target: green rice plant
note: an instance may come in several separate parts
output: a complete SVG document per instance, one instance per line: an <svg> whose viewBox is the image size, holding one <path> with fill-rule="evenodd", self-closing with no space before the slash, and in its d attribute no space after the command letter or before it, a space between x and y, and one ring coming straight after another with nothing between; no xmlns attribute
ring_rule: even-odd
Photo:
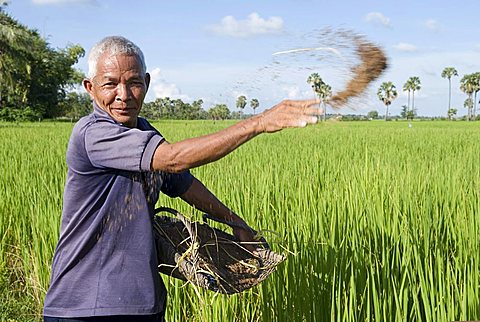
<svg viewBox="0 0 480 322"><path fill-rule="evenodd" d="M191 171L223 201L247 220L255 229L266 229L265 236L275 250L289 254L288 259L260 286L241 294L225 296L201 290L199 297L191 286L163 276L169 292L167 319L173 321L446 321L480 319L480 253L478 236L480 231L480 168L477 161L480 148L480 130L475 122L414 122L411 128L404 122L327 122L305 129L293 129L258 137L220 161ZM0 320L15 319L22 321L39 321L43 298L48 285L51 259L59 232L63 187L66 175L65 152L72 124L60 123L0 124L0 289ZM162 121L154 124L171 142L220 130L233 122L189 121ZM175 208L200 220L200 214L179 200L162 196L157 204ZM28 308L14 308L13 302L20 303L23 297Z"/></svg>

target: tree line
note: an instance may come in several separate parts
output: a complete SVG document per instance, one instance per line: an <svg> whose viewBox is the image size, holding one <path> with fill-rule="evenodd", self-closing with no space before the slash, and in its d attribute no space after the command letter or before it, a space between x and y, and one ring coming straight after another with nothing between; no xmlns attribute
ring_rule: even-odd
<svg viewBox="0 0 480 322"><path fill-rule="evenodd" d="M85 54L85 50L78 44L73 44L61 49L55 49L35 30L31 29L17 21L6 12L7 2L3 1L0 5L0 120L13 121L61 118L76 120L92 111L91 99L87 93L76 91L86 75L73 67ZM159 98L152 102L145 103L142 109L142 115L151 119L210 119L219 120L231 118L244 118L243 108L247 104L242 105L240 111L231 113L226 104L215 104L206 111L202 106L204 102L200 99L190 103L183 102L181 99ZM257 99L251 99L251 105L254 110L260 105Z"/></svg>
<svg viewBox="0 0 480 322"><path fill-rule="evenodd" d="M465 74L460 81L460 90L467 95L463 105L467 110L466 121L475 120L477 117L476 112L477 94L480 89L480 72L477 72L469 74ZM421 89L421 82L418 76L411 76L403 86L403 91L408 91L408 101L407 105L402 106L402 116L409 120L416 116L416 109L414 99L415 92ZM385 119L386 120L388 116L388 107L397 96L398 94L395 85L391 82L383 82L378 89L377 94L378 98L383 102L386 108ZM458 71L453 67L444 67L440 77L448 79L449 84L448 95L448 107L446 110L446 117L451 120L457 113L458 109L451 107L451 78L458 75ZM410 106L410 92L411 93L412 103Z"/></svg>
<svg viewBox="0 0 480 322"><path fill-rule="evenodd" d="M212 106L207 110L201 108L204 102L201 98L190 103L183 102L181 99L174 99L167 97L162 98L158 98L154 101L144 103L142 108L141 115L151 120L166 119L192 120L197 119L210 119L214 120L237 119L245 117L242 112L231 112L228 108L226 104L216 104Z"/></svg>
<svg viewBox="0 0 480 322"><path fill-rule="evenodd" d="M4 1L0 6L0 119L8 120L53 118L70 113L66 108L65 101L68 97L67 92L82 80L83 74L72 67L86 53L80 45L71 45L62 49L52 49L46 40L41 37L37 31L28 28L17 21L5 12L6 3Z"/></svg>
<svg viewBox="0 0 480 322"><path fill-rule="evenodd" d="M477 119L477 94L480 90L480 72L476 72L469 74L465 74L460 81L460 90L467 95L463 105L467 110L466 120L468 121ZM411 76L403 85L402 90L408 93L407 105L402 105L401 117L407 119L412 119L417 116L417 109L415 105L415 93L421 89L421 79L417 76ZM318 73L313 73L307 78L307 83L311 85L312 89L319 99L324 109L324 120L326 117L326 105L332 94L331 87L325 83ZM389 111L389 107L393 101L397 98L398 94L396 86L390 81L381 82L381 84L377 91L377 98L384 103L386 109L385 116L385 120L388 120ZM451 120L459 111L451 106L451 78L458 75L458 71L453 67L444 67L440 77L448 79L449 84L448 105L446 112L446 117ZM370 111L367 115L368 118L378 118L379 115L377 111Z"/></svg>

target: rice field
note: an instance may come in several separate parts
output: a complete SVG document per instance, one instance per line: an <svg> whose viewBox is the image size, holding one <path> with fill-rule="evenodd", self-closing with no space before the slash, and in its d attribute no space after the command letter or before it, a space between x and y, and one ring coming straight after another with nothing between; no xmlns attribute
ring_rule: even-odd
<svg viewBox="0 0 480 322"><path fill-rule="evenodd" d="M404 122L374 122L328 122L304 129L295 129L258 137L218 162L193 170L194 174L224 202L244 217L254 228L273 231L264 233L274 250L288 254L288 258L271 277L255 289L230 297L202 291L198 296L192 286L164 277L169 291L167 321L448 321L480 319L480 128L476 122L414 122L411 128ZM40 321L43 298L49 282L50 264L59 231L63 188L66 174L65 153L72 124L65 123L11 124L1 123L0 132L0 321ZM203 121L155 122L158 128L171 142L221 129L232 123ZM157 204L174 207L186 214L197 215L181 201L162 196Z"/></svg>

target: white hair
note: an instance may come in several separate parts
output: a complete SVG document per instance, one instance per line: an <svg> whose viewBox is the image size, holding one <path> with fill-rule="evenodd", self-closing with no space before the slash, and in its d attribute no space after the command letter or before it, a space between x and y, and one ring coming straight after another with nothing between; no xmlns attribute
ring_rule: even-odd
<svg viewBox="0 0 480 322"><path fill-rule="evenodd" d="M146 71L146 66L144 57L143 53L140 48L131 41L123 37L119 36L110 36L103 39L92 47L89 54L88 59L88 78L92 78L96 75L97 61L104 53L108 53L113 56L116 55L129 55L136 56L139 60L141 64L142 71L145 75Z"/></svg>

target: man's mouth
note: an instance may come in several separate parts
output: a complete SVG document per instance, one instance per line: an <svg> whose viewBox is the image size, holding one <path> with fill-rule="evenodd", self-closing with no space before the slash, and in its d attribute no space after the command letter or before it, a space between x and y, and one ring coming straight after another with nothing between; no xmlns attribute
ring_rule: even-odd
<svg viewBox="0 0 480 322"><path fill-rule="evenodd" d="M116 113L121 114L129 114L136 109L132 107L130 108L126 107L128 108L115 108L111 109Z"/></svg>

